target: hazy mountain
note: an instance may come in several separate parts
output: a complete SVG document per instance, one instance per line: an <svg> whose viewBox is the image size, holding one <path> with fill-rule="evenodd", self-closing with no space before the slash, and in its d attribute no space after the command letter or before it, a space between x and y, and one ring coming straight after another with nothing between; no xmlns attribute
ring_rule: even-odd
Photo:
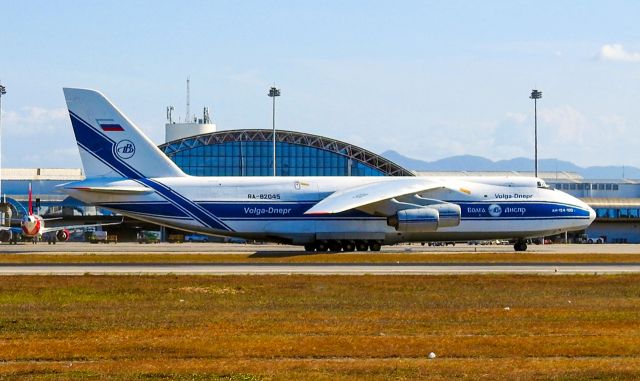
<svg viewBox="0 0 640 381"><path fill-rule="evenodd" d="M383 156L410 170L427 171L533 171L534 165L532 159L524 158L516 158L508 160L493 161L480 156L466 155L454 156L431 162L406 157L392 149L381 154ZM539 171L549 172L562 171L578 173L585 178L594 179L619 179L623 177L623 166L603 166L581 167L570 162L553 159L540 159L539 164ZM624 166L624 178L640 179L640 168Z"/></svg>

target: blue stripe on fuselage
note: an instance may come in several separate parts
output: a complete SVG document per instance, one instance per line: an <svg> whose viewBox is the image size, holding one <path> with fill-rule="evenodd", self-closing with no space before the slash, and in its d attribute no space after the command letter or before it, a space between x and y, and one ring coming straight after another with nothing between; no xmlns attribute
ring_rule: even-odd
<svg viewBox="0 0 640 381"><path fill-rule="evenodd" d="M380 218L355 210L337 214L313 215L305 215L304 212L317 202L304 201L299 203L291 202L256 202L204 201L196 203L218 217L225 220L289 220L294 219L298 220L347 219L351 218L355 219ZM554 204L545 202L537 203L532 202L522 203L485 203L461 203L463 220L527 220L558 219L589 219L589 211L574 206L563 204ZM132 208L141 211L145 209L138 204L132 205L124 203L104 205L127 210ZM499 205L502 210L500 215L492 216L487 209L492 205ZM171 213L171 210L164 210L162 205L154 204L153 208L162 214ZM175 208L172 204L165 203L165 208ZM454 215L446 213L445 217ZM473 207L472 211L466 210Z"/></svg>

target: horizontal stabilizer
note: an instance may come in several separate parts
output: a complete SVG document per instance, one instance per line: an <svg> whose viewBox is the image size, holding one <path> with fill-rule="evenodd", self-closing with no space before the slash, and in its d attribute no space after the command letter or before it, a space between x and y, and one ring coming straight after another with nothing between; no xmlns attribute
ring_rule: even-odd
<svg viewBox="0 0 640 381"><path fill-rule="evenodd" d="M66 189L70 189L82 191L95 193L116 194L127 194L131 195L140 194L144 194L153 192L153 189L144 187L133 187L121 186L105 187L83 186L77 187L69 187Z"/></svg>

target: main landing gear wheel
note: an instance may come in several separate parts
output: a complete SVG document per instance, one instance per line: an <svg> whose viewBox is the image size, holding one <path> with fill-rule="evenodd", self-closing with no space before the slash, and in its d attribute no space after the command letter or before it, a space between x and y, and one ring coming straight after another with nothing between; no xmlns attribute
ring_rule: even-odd
<svg viewBox="0 0 640 381"><path fill-rule="evenodd" d="M375 251L377 252L381 250L381 246L382 246L380 242L376 241L370 241L369 244L369 248L371 251Z"/></svg>
<svg viewBox="0 0 640 381"><path fill-rule="evenodd" d="M516 251L523 252L527 250L527 243L525 242L516 242L514 245L515 252Z"/></svg>
<svg viewBox="0 0 640 381"><path fill-rule="evenodd" d="M316 241L315 246L316 251L319 252L325 252L329 249L328 242L324 240L319 240L321 241Z"/></svg>
<svg viewBox="0 0 640 381"><path fill-rule="evenodd" d="M355 242L350 240L347 240L342 242L342 248L344 252L352 252L356 249Z"/></svg>
<svg viewBox="0 0 640 381"><path fill-rule="evenodd" d="M316 249L316 245L313 243L308 243L304 245L304 247L305 251L310 252L314 252Z"/></svg>
<svg viewBox="0 0 640 381"><path fill-rule="evenodd" d="M367 251L368 249L368 243L365 241L359 240L355 242L355 247L357 251Z"/></svg>
<svg viewBox="0 0 640 381"><path fill-rule="evenodd" d="M328 245L329 247L329 251L334 252L340 252L342 249L342 243L339 241L335 240L331 240Z"/></svg>

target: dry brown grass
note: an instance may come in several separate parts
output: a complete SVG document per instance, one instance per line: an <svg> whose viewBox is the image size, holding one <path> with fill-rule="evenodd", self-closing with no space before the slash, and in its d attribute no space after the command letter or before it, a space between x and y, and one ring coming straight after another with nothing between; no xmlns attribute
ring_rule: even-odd
<svg viewBox="0 0 640 381"><path fill-rule="evenodd" d="M360 380L407 379L609 379L632 380L640 378L640 275L580 276L469 275L465 276L168 276L0 277L0 379L142 379L227 380L352 379ZM431 350L439 356L432 361L426 357Z"/></svg>
<svg viewBox="0 0 640 381"><path fill-rule="evenodd" d="M528 253L361 253L311 254L303 252L285 252L267 252L248 254L243 253L235 254L224 253L212 254L172 253L159 253L75 254L18 254L0 253L0 264L37 263L495 263L640 263L640 254L606 254Z"/></svg>

